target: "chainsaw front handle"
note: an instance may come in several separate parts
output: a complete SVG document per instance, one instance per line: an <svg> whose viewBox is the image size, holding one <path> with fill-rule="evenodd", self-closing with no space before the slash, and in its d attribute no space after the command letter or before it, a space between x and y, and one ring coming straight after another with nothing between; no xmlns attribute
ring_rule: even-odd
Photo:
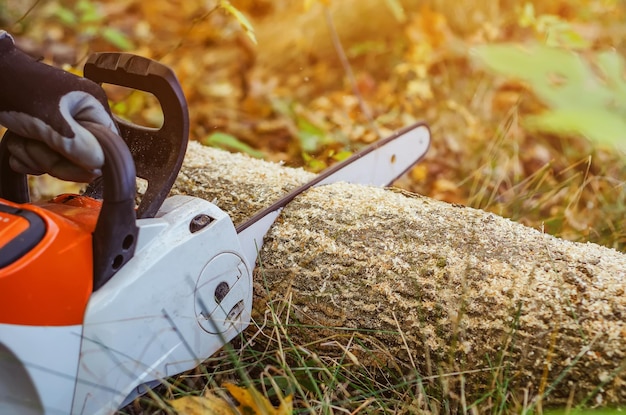
<svg viewBox="0 0 626 415"><path fill-rule="evenodd" d="M84 68L84 76L100 84L107 83L144 91L152 94L159 100L164 116L164 122L160 129L149 128L130 123L116 117L116 121L122 137L127 143L133 158L137 175L148 182L148 187L137 210L137 218L145 218L154 216L169 193L181 167L187 147L189 130L189 121L187 104L181 86L172 70L159 62L127 53L97 53L90 56ZM7 147L8 140L3 140L0 144L0 197L19 203L26 203L30 201L26 175L13 171L8 164L9 154ZM86 195L98 198L102 197L102 180L96 180L87 188Z"/></svg>
<svg viewBox="0 0 626 415"><path fill-rule="evenodd" d="M160 129L148 128L127 122L115 117L121 134L129 147L135 163L137 176L147 180L148 186L137 211L137 218L146 218L154 216L169 193L181 167L188 143L189 125L187 104L181 87L174 73L169 67L150 59L126 53L97 53L90 56L84 68L84 76L95 82L112 84L151 93L159 100L164 116L164 122ZM100 190L98 185L91 185L86 195L98 195Z"/></svg>

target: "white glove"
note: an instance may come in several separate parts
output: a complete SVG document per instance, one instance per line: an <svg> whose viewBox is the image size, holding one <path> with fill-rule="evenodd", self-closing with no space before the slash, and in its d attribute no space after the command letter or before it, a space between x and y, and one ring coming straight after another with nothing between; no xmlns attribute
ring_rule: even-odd
<svg viewBox="0 0 626 415"><path fill-rule="evenodd" d="M15 47L12 37L0 29L0 124L22 137L11 139L7 144L11 155L10 166L16 171L28 174L37 174L47 173L64 180L88 182L100 175L105 155L93 134L80 125L79 121L90 121L102 124L119 134L109 109L105 93L99 85L89 80L34 60Z"/></svg>

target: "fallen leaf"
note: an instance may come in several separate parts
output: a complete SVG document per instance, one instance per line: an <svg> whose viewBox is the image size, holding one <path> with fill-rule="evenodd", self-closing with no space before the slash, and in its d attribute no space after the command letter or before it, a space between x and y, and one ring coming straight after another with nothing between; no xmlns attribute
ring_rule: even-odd
<svg viewBox="0 0 626 415"><path fill-rule="evenodd" d="M238 403L237 409L243 414L258 415L291 415L293 410L292 398L291 394L282 400L278 408L276 408L271 404L267 398L254 388L243 388L233 384L226 383L224 385L233 397Z"/></svg>
<svg viewBox="0 0 626 415"><path fill-rule="evenodd" d="M293 411L292 396L290 395L282 399L278 408L274 407L267 398L254 388L244 388L227 382L224 386L232 396L236 402L236 407L233 407L229 402L218 396L209 392L203 397L197 396L187 396L168 402L179 415L238 415L242 414L249 415L291 415Z"/></svg>
<svg viewBox="0 0 626 415"><path fill-rule="evenodd" d="M232 135L220 132L215 132L201 140L201 143L208 146L232 149L249 155L256 158L264 158L264 153L255 149Z"/></svg>
<svg viewBox="0 0 626 415"><path fill-rule="evenodd" d="M415 182L420 182L424 181L427 178L428 174L428 169L427 165L423 164L418 164L417 166L412 169L410 173L411 179Z"/></svg>
<svg viewBox="0 0 626 415"><path fill-rule="evenodd" d="M174 400L168 402L179 415L239 415L236 411L232 409L231 405L226 401L220 397L211 393L207 393L204 397L196 396L187 396Z"/></svg>

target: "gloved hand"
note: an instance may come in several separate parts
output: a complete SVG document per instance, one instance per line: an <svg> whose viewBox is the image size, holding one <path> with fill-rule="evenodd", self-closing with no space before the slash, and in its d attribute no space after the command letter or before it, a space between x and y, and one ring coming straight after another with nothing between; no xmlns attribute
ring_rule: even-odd
<svg viewBox="0 0 626 415"><path fill-rule="evenodd" d="M11 154L10 165L15 171L28 174L38 174L47 173L64 180L87 182L100 175L104 160L104 154L95 137L86 129L80 125L78 121L91 121L102 124L119 134L109 109L105 93L98 84L35 60L16 48L12 38L7 32L0 30L0 125L23 137L11 139L7 145Z"/></svg>

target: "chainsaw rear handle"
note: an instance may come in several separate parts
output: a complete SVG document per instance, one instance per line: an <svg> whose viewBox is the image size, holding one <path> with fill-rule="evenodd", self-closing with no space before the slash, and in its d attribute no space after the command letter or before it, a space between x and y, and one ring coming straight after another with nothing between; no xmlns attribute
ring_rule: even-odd
<svg viewBox="0 0 626 415"><path fill-rule="evenodd" d="M93 235L93 259L94 263L93 286L94 291L103 285L125 264L133 257L137 243L138 229L136 222L135 202L136 190L136 171L132 156L125 142L109 129L99 123L83 123L94 135L102 147L105 157L105 163L103 167L103 202Z"/></svg>
<svg viewBox="0 0 626 415"><path fill-rule="evenodd" d="M169 193L181 167L188 142L189 124L187 104L181 87L174 73L169 67L150 59L126 53L97 53L90 56L84 68L84 76L100 84L105 83L117 85L151 93L159 100L164 116L164 122L160 129L147 128L116 119L121 135L129 147L134 160L138 177L148 180L148 186L137 211L137 218L153 217ZM88 191L91 195L98 194L98 185L91 185Z"/></svg>
<svg viewBox="0 0 626 415"><path fill-rule="evenodd" d="M138 231L135 212L136 174L132 156L125 142L108 128L96 123L84 122L82 125L89 129L97 139L103 150L105 157L103 169L103 202L92 238L93 250L93 290L98 289L116 273L133 256L136 246ZM8 138L12 135L17 139L24 139L8 130L0 142L0 197L18 203L26 203L30 202L26 175L13 171L9 164Z"/></svg>

